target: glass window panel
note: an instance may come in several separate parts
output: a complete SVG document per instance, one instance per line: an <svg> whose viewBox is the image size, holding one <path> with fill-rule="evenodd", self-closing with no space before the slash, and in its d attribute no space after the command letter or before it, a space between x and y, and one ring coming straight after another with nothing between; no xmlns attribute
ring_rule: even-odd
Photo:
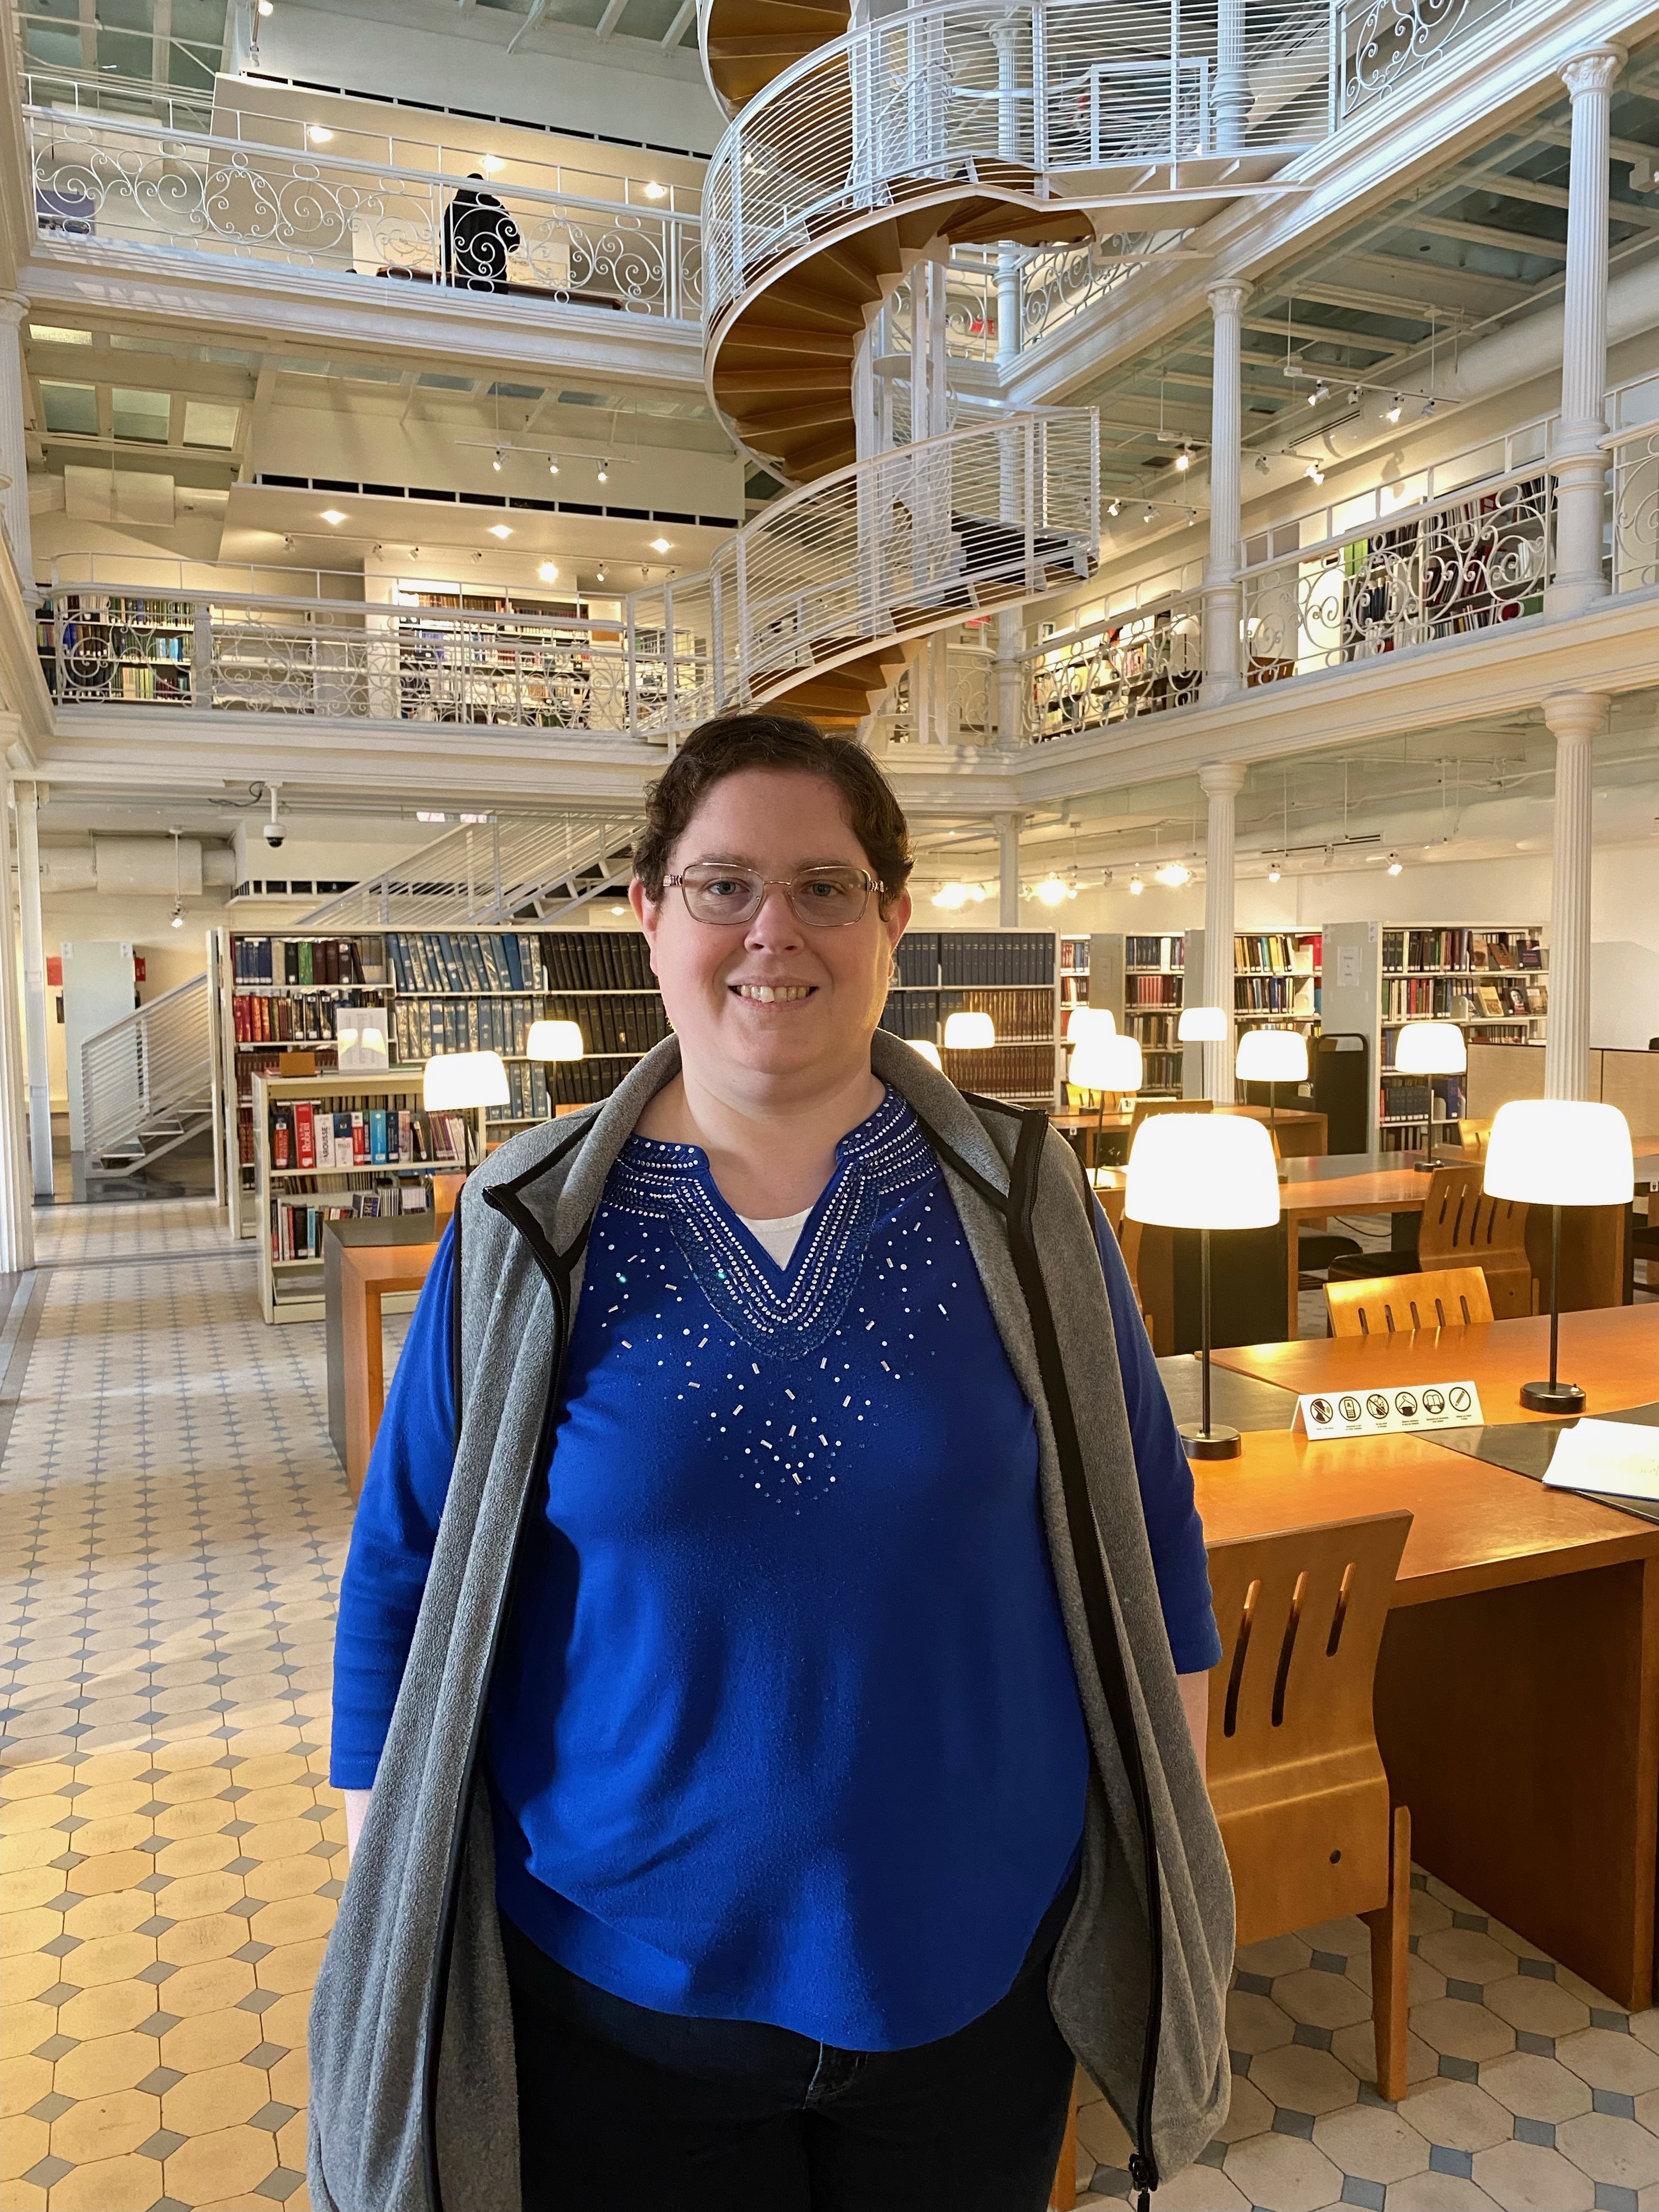
<svg viewBox="0 0 1659 2212"><path fill-rule="evenodd" d="M167 443L169 433L170 396L166 392L115 387L112 392L113 432L117 440Z"/></svg>
<svg viewBox="0 0 1659 2212"><path fill-rule="evenodd" d="M1425 473L1419 473L1390 484L1383 484L1381 493L1382 512L1386 515L1421 502L1428 496L1428 480Z"/></svg>
<svg viewBox="0 0 1659 2212"><path fill-rule="evenodd" d="M96 386L43 380L41 390L48 430L59 433L97 436L99 428Z"/></svg>
<svg viewBox="0 0 1659 2212"><path fill-rule="evenodd" d="M189 398L185 405L184 442L187 445L229 450L234 443L240 410L236 405Z"/></svg>
<svg viewBox="0 0 1659 2212"><path fill-rule="evenodd" d="M30 336L34 341L55 344L91 345L93 334L88 331L30 323Z"/></svg>

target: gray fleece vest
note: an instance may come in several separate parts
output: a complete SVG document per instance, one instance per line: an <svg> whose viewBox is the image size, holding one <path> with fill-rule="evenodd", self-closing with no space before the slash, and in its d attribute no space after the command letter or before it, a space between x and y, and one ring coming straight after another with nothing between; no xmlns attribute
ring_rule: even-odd
<svg viewBox="0 0 1659 2212"><path fill-rule="evenodd" d="M460 1205L456 1380L462 1413L453 1476L415 1633L366 1821L315 1990L310 2028L310 2191L316 2212L520 2212L517 2110L510 2007L495 1900L493 1849L482 1738L489 1686L535 1469L551 1426L590 1224L611 1166L649 1099L678 1070L678 1042L672 1037L649 1053L600 1109L527 1131L496 1151L467 1182ZM1093 1754L1079 1893L1050 1966L1050 2008L1069 2045L1138 2142L1152 2185L1187 2166L1226 2118L1230 2082L1224 2020L1235 1931L1231 1882L1180 1700L1145 1532L1112 1326L1085 1193L1072 1152L1057 1135L1034 1127L1020 1149L1021 1119L965 1097L901 1041L875 1034L872 1071L908 1098L934 1143L1012 1365L1036 1415L1043 1520ZM1012 1179L1022 1179L1036 1243L1020 1260L1004 1215ZM1161 1911L1148 1913L1148 1858L1156 1862Z"/></svg>

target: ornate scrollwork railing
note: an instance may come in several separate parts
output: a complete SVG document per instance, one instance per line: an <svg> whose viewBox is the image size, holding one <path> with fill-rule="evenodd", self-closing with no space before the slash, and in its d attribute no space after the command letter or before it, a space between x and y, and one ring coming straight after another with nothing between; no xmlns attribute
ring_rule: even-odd
<svg viewBox="0 0 1659 2212"><path fill-rule="evenodd" d="M1332 35L1335 64L1331 78L1334 127L1413 76L1424 72L1477 29L1515 10L1523 0L1334 0Z"/></svg>
<svg viewBox="0 0 1659 2212"><path fill-rule="evenodd" d="M1172 593L1098 619L1075 631L1041 643L1021 654L1023 716L1026 739L1034 744L1195 703L1203 674L1201 600L1195 593Z"/></svg>
<svg viewBox="0 0 1659 2212"><path fill-rule="evenodd" d="M1243 578L1247 680L1252 686L1391 653L1540 614L1553 563L1553 489L1548 471L1540 468L1462 495L1245 571Z"/></svg>
<svg viewBox="0 0 1659 2212"><path fill-rule="evenodd" d="M47 243L72 243L79 254L90 240L126 249L181 251L324 270L343 276L442 284L454 289L688 321L700 315L702 252L697 219L531 189L451 180L388 165L259 147L112 117L28 110L37 232Z"/></svg>
<svg viewBox="0 0 1659 2212"><path fill-rule="evenodd" d="M1612 589L1616 592L1659 586L1659 423L1617 434L1608 441L1613 460Z"/></svg>

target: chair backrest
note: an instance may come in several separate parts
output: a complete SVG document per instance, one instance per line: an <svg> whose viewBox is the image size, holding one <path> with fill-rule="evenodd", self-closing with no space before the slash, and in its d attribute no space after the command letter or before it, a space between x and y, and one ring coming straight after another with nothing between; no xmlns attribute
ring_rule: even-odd
<svg viewBox="0 0 1659 2212"><path fill-rule="evenodd" d="M1137 1097L1131 1121L1129 1140L1132 1149L1134 1136L1146 1121L1157 1115L1173 1113L1182 1114L1206 1113L1212 1110L1212 1102L1206 1099L1200 1100L1155 1097L1146 1098Z"/></svg>
<svg viewBox="0 0 1659 2212"><path fill-rule="evenodd" d="M1433 1171L1423 1213L1418 1254L1425 1265L1457 1264L1472 1261L1482 1265L1496 1256L1525 1261L1526 1203L1490 1197L1483 1188L1484 1169L1477 1164L1437 1167Z"/></svg>
<svg viewBox="0 0 1659 2212"><path fill-rule="evenodd" d="M1235 1880L1241 1944L1382 1905L1389 1888L1389 1790L1376 1738L1372 1706L1377 1655L1412 1514L1400 1511L1211 1545L1208 1571L1224 1656L1212 1677L1207 1741L1208 1788Z"/></svg>
<svg viewBox="0 0 1659 2212"><path fill-rule="evenodd" d="M1495 1316L1482 1267L1471 1266L1326 1285L1325 1293L1333 1335L1342 1338L1490 1322Z"/></svg>

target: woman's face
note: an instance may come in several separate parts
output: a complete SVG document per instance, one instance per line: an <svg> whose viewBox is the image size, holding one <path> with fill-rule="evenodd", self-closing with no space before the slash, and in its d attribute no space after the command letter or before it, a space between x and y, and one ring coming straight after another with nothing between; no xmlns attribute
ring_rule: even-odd
<svg viewBox="0 0 1659 2212"><path fill-rule="evenodd" d="M745 924L712 924L692 918L678 887L665 885L660 902L651 902L636 879L629 893L651 948L652 960L688 1071L712 1087L720 1087L722 1074L760 1079L797 1093L847 1080L868 1062L869 1041L884 1004L892 951L911 915L909 894L901 893L884 916L874 891L860 921L837 928L813 927L799 922L778 882L816 866L841 866L869 871L868 859L846 819L836 788L821 777L797 771L754 769L722 778L706 795L670 855L670 876L701 861L726 864L773 880L758 912Z"/></svg>

